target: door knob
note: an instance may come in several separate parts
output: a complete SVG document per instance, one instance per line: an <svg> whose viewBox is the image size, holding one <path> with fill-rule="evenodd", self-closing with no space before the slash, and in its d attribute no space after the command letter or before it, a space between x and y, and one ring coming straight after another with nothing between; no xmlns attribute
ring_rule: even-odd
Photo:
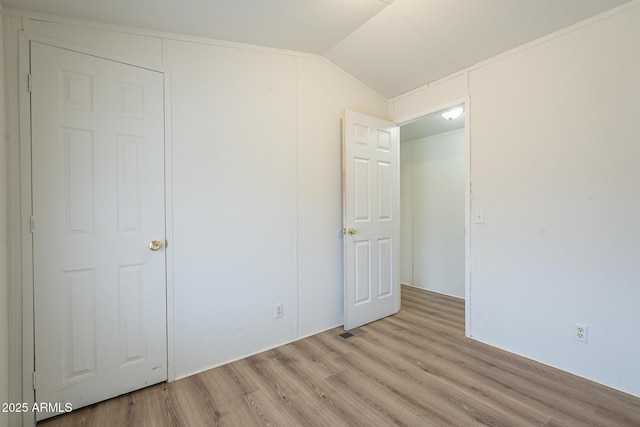
<svg viewBox="0 0 640 427"><path fill-rule="evenodd" d="M149 245L149 249L152 251L157 251L162 248L162 244L160 241L154 240L152 241L151 241Z"/></svg>
<svg viewBox="0 0 640 427"><path fill-rule="evenodd" d="M357 234L357 229L353 228L348 228L347 232L350 236L351 235Z"/></svg>

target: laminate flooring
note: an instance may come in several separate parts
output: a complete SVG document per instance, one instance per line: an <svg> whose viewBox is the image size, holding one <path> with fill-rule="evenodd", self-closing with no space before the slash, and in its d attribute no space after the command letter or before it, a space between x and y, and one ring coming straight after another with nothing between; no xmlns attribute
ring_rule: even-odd
<svg viewBox="0 0 640 427"><path fill-rule="evenodd" d="M466 338L464 334L464 300L403 286L401 310L398 314L361 327L365 334L342 340L336 336L344 331L337 328L175 382L156 385L38 423L41 427L94 426L332 426L572 426L640 426L640 399L544 365Z"/></svg>

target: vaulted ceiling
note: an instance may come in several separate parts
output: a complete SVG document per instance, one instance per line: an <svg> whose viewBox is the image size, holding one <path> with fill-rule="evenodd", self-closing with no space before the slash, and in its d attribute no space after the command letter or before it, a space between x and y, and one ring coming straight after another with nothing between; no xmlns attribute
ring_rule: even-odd
<svg viewBox="0 0 640 427"><path fill-rule="evenodd" d="M0 0L5 8L22 9L143 28L319 54L324 56L387 98L394 97L515 47L531 41L625 3L630 0L100 0Z"/></svg>

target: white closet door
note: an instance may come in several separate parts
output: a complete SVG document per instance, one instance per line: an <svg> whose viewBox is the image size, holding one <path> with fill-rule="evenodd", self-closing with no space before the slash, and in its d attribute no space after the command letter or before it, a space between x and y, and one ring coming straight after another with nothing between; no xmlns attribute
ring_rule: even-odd
<svg viewBox="0 0 640 427"><path fill-rule="evenodd" d="M164 167L164 112L163 75L157 72L36 42L31 42L32 106L32 176L33 190L36 402L70 403L74 409L156 383L167 380ZM57 413L40 412L36 419L42 419ZM151 241L157 241L160 246L150 250Z"/></svg>

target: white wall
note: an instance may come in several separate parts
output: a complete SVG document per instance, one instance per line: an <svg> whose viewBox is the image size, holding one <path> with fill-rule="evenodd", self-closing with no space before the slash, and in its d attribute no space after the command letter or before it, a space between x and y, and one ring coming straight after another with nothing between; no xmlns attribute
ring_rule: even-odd
<svg viewBox="0 0 640 427"><path fill-rule="evenodd" d="M0 197L7 205L7 217L8 221L7 238L8 247L7 268L5 272L7 276L6 282L7 292L8 340L6 350L8 356L9 374L6 378L8 385L8 401L22 401L22 363L21 350L22 342L21 338L22 330L21 314L20 257L22 249L20 239L20 223L19 174L19 149L15 137L19 131L19 126L12 118L13 111L16 107L17 93L17 86L11 82L17 68L17 49L11 47L17 34L14 30L19 27L16 22L12 22L4 10L2 18L4 48L3 53L4 66L1 72L6 73L3 80L5 102L1 106L6 109L6 115L2 115L6 121L4 130L6 149L3 153L6 157L6 168L2 168L8 176L8 188L0 187L0 192L6 191L6 197ZM21 414L8 413L7 418L9 426L20 425Z"/></svg>
<svg viewBox="0 0 640 427"><path fill-rule="evenodd" d="M8 233L9 199L9 150L5 120L6 116L6 103L4 87L5 82L4 49L0 53L0 403L9 402L9 325L9 258L8 245L9 237ZM0 412L0 427L9 426L9 417L7 413ZM4 43L2 20L0 22L0 48Z"/></svg>
<svg viewBox="0 0 640 427"><path fill-rule="evenodd" d="M412 236L401 244L401 257L403 261L401 276L407 280L402 282L424 289L461 298L465 297L465 133L463 129L401 143L401 177L403 186L401 190L402 204L410 212L404 212L401 224L402 237Z"/></svg>
<svg viewBox="0 0 640 427"><path fill-rule="evenodd" d="M317 58L302 57L297 59L297 106L298 224L297 242L298 248L298 309L300 314L298 322L298 335L302 337L343 323L343 300L342 179L341 117L344 108L383 118L388 114L378 95L324 61Z"/></svg>
<svg viewBox="0 0 640 427"><path fill-rule="evenodd" d="M296 338L296 220L295 57L169 40L167 45L168 65L171 70L173 151L173 201L176 361L178 375L188 374L219 363ZM273 304L284 303L284 319L273 320Z"/></svg>
<svg viewBox="0 0 640 427"><path fill-rule="evenodd" d="M260 52L179 41L167 41L167 56L172 75L173 167L175 265L176 364L179 377L310 334L342 324L342 243L338 236L341 225L341 203L340 116L343 108L356 108L379 116L386 113L385 101L318 58ZM273 305L283 302L285 317L273 320Z"/></svg>
<svg viewBox="0 0 640 427"><path fill-rule="evenodd" d="M640 6L637 2L468 70L472 208L485 210L485 224L471 226L471 282L470 286L471 334L474 338L640 396L640 334L628 334L630 325L638 325L640 229L637 222L640 215L640 121L636 120L640 106ZM424 107L434 86L393 100L396 121ZM575 322L589 325L589 342L585 344L572 339ZM455 88L449 96L453 101L462 95ZM440 99L444 95L441 90L434 95Z"/></svg>
<svg viewBox="0 0 640 427"><path fill-rule="evenodd" d="M464 72L449 76L431 84L415 90L407 94L392 100L389 104L389 109L394 120L398 123L403 123L429 115L446 108L449 108L455 104L460 104L468 95L468 73Z"/></svg>
<svg viewBox="0 0 640 427"><path fill-rule="evenodd" d="M170 80L170 135L172 140L170 218L173 293L175 342L174 355L176 377L181 377L342 324L342 242L339 236L342 215L340 118L344 107L387 118L388 101L318 56L190 37L119 28L101 24L38 15L23 24L34 33L116 55L166 67ZM284 303L284 318L273 320L273 308L276 303ZM14 15L11 28L17 31L22 13L7 11ZM13 72L11 83L15 89L17 77ZM15 124L19 117L15 114L10 118ZM11 144L19 143L15 134Z"/></svg>

